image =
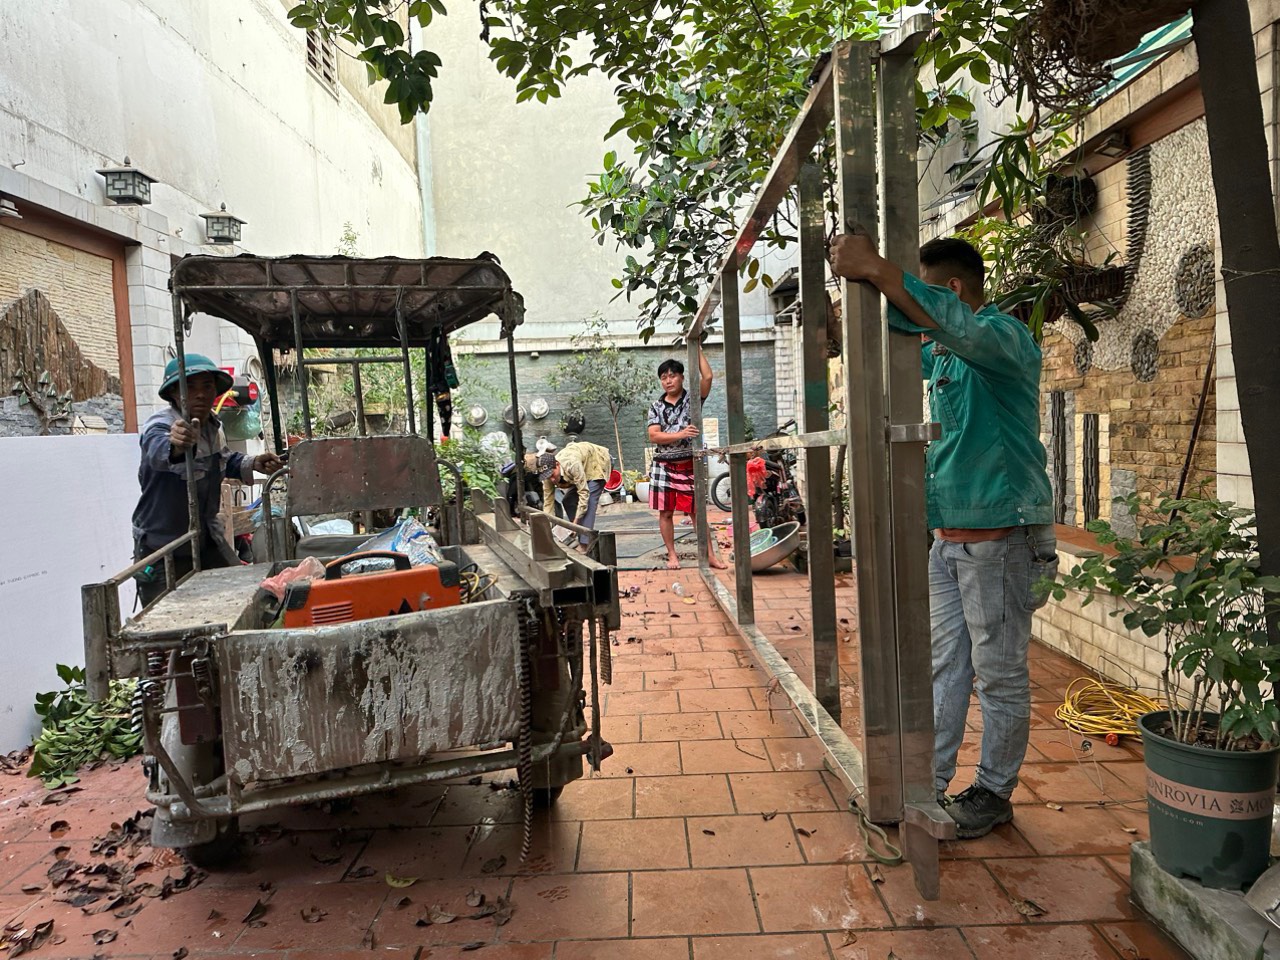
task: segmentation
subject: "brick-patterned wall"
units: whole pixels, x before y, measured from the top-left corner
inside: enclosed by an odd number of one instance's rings
[[[0,306],[14,300],[32,289],[38,289],[45,295],[86,358],[117,377],[120,373],[112,279],[112,263],[110,259],[75,249],[60,243],[0,225]]]
[[[1152,382],[1139,382],[1130,370],[1110,371],[1091,370],[1082,376],[1075,366],[1072,344],[1059,334],[1046,338],[1042,383],[1046,408],[1048,390],[1069,391],[1074,398],[1074,437],[1068,446],[1071,470],[1076,481],[1067,515],[1081,516],[1082,431],[1078,428],[1084,413],[1100,414],[1100,517],[1111,518],[1111,477],[1117,469],[1134,472],[1139,493],[1154,495],[1175,490],[1189,443],[1204,372],[1214,334],[1215,316],[1192,320],[1181,318],[1160,341],[1159,372]],[[1212,491],[1216,464],[1214,383],[1211,378],[1197,447],[1188,478],[1189,488],[1203,479]]]
[[[1123,612],[1113,617],[1112,612],[1123,609],[1115,599],[1103,596],[1085,606],[1082,595],[1069,591],[1066,599],[1060,602],[1052,600],[1038,612],[1033,621],[1032,636],[1051,647],[1068,655],[1099,674],[1135,688],[1150,696],[1161,695],[1158,678],[1163,665],[1164,635],[1148,637],[1140,631],[1127,631],[1123,624]],[[1060,549],[1059,554],[1061,568],[1067,571],[1079,562],[1079,558]]]

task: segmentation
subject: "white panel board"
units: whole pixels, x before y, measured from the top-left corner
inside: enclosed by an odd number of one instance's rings
[[[137,434],[0,439],[0,658],[0,752],[20,749],[39,729],[32,706],[36,692],[59,688],[55,664],[84,665],[80,585],[101,581],[130,565],[132,553],[131,516],[138,497],[139,446]],[[135,601],[131,583],[121,588],[121,606],[126,615]]]

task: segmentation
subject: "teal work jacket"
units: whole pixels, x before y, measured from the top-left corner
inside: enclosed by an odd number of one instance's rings
[[[895,306],[888,309],[891,328],[932,338],[922,349],[922,373],[927,382],[932,418],[941,425],[941,438],[929,444],[926,463],[926,493],[929,528],[987,529],[1045,524],[1054,522],[1051,489],[1046,469],[1046,452],[1040,440],[1039,394],[1042,351],[1023,324],[989,304],[976,313],[947,288],[929,285],[909,274],[903,274],[906,290],[939,327],[935,331],[912,324]]]

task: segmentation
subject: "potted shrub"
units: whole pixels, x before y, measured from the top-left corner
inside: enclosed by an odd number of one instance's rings
[[[1249,885],[1267,868],[1280,749],[1280,709],[1270,687],[1280,678],[1280,645],[1269,641],[1266,617],[1280,614],[1280,578],[1260,575],[1252,512],[1214,499],[1166,497],[1152,509],[1152,518],[1134,539],[1118,536],[1106,521],[1094,521],[1088,527],[1115,555],[1088,557],[1052,588],[1059,600],[1068,588],[1086,593],[1085,604],[1101,593],[1117,598],[1126,628],[1163,639],[1164,663],[1160,678],[1168,709],[1143,715],[1139,722],[1146,763],[1152,853],[1162,868],[1173,875],[1194,877],[1207,887],[1239,889]],[[1136,496],[1124,500],[1135,515],[1140,504]]]

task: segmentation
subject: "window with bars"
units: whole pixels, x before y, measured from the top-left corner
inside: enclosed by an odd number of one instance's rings
[[[312,74],[334,93],[337,89],[337,54],[335,41],[317,29],[307,29],[306,34],[306,45],[307,65]]]
[[[1055,522],[1062,524],[1066,523],[1067,509],[1066,497],[1067,485],[1067,439],[1065,405],[1065,395],[1063,391],[1051,391],[1050,396],[1050,438],[1052,451],[1051,475],[1054,503]]]
[[[1100,479],[1099,414],[1090,413],[1083,416],[1083,465],[1083,511],[1085,524],[1099,518]]]

